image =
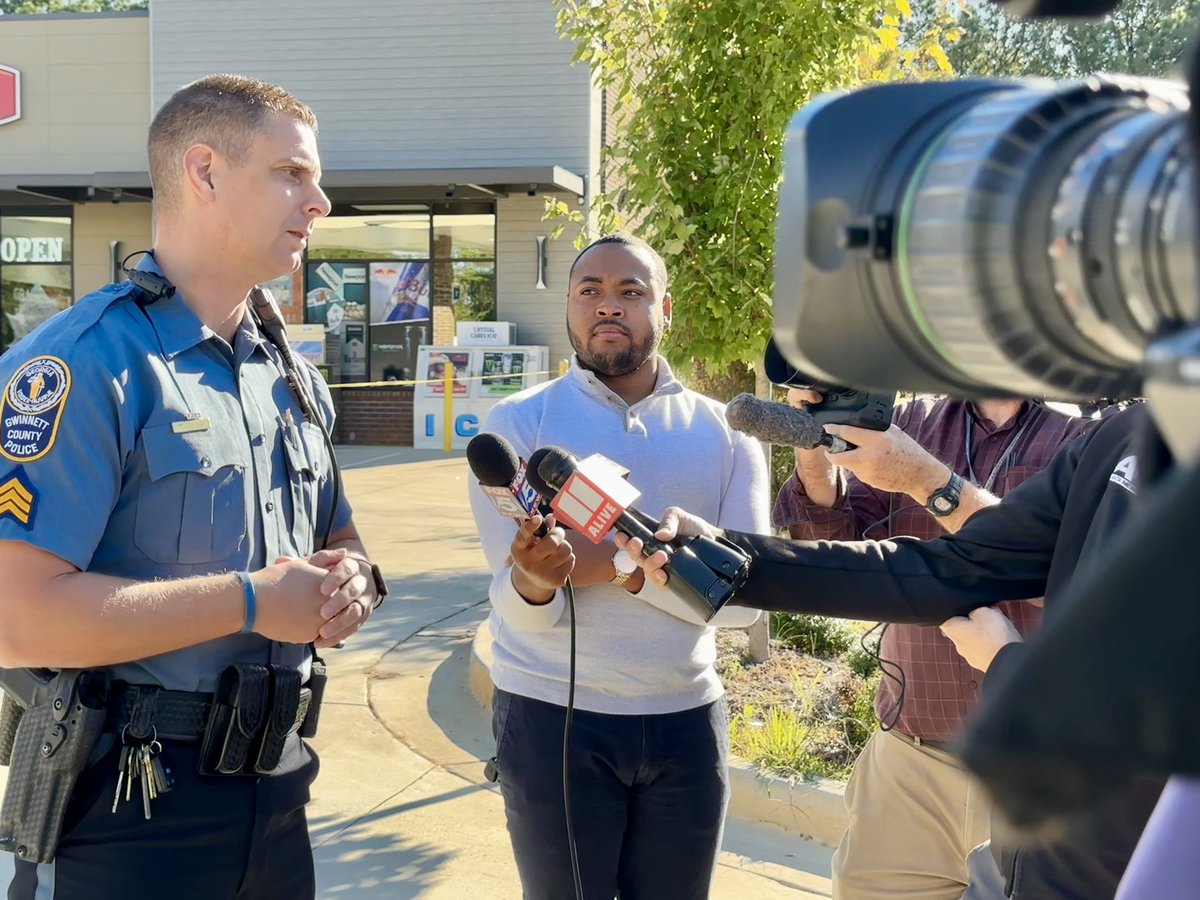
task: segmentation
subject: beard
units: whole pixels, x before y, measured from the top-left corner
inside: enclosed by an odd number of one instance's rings
[[[635,342],[624,325],[616,325],[622,328],[630,339],[630,345],[624,349],[615,349],[607,352],[593,351],[568,327],[569,339],[582,367],[604,377],[618,377],[630,374],[641,367],[656,354],[662,331],[660,327],[653,327],[650,335],[640,344]],[[614,323],[606,322],[595,325],[592,330],[601,326],[612,327]],[[589,331],[588,342],[592,338]]]

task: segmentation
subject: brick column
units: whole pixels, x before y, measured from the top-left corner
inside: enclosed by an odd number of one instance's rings
[[[433,289],[432,293],[433,341],[435,345],[449,346],[453,344],[456,332],[456,325],[453,306],[453,266],[448,258],[452,253],[452,241],[450,235],[440,235],[435,238],[433,252],[435,260],[432,264]]]

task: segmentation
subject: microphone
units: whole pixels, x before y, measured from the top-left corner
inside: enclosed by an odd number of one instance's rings
[[[843,452],[856,446],[839,437],[826,433],[815,417],[806,410],[794,408],[786,404],[764,401],[748,393],[741,393],[727,404],[725,414],[727,422],[732,428],[767,443],[813,449],[819,446],[827,447],[831,453]]]
[[[583,533],[595,543],[600,543],[611,529],[623,518],[625,527],[616,526],[618,531],[643,540],[646,555],[668,547],[653,536],[658,524],[653,519],[627,507],[640,493],[621,477],[622,470],[609,460],[597,455],[581,462],[562,448],[552,446],[535,450],[529,460],[527,478],[534,490],[543,497],[551,498],[549,504],[561,525]],[[561,488],[573,473],[581,477],[570,494],[564,494]],[[549,478],[544,477],[552,470],[554,474]]]
[[[581,462],[560,447],[547,447],[534,452],[530,460],[538,459],[537,476],[547,489],[551,507],[559,518],[598,543],[613,529],[629,537],[641,539],[647,556],[661,549],[670,557],[666,569],[670,576],[667,587],[682,600],[706,623],[735,595],[746,580],[750,569],[749,557],[739,548],[721,538],[696,537],[669,545],[654,537],[654,528],[643,524],[648,517],[629,506],[640,493],[621,477],[622,469],[602,456],[594,455]]]
[[[468,463],[482,490],[489,498],[501,515],[523,521],[539,511],[538,491],[526,480],[526,468],[509,442],[495,433],[480,432],[467,443],[466,452]]]

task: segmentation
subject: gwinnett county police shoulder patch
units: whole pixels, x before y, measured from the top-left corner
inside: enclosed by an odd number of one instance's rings
[[[66,364],[55,356],[41,356],[26,362],[10,379],[4,391],[0,415],[0,456],[18,463],[32,462],[45,456],[53,447],[71,386],[71,373]]]
[[[6,517],[10,517],[27,529],[31,529],[35,516],[39,493],[29,481],[22,470],[18,468],[0,480],[0,520]]]

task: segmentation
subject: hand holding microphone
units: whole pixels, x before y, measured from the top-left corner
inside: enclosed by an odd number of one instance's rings
[[[535,486],[527,480],[527,467],[506,439],[493,433],[483,432],[471,439],[466,448],[468,463],[483,492],[503,516],[515,519],[522,523],[510,547],[513,585],[528,602],[538,604],[549,602],[557,589],[564,585],[575,564],[575,558],[562,528],[556,526],[555,518],[544,505]]]
[[[556,590],[564,586],[575,565],[575,559],[571,545],[567,542],[564,529],[556,526],[553,513],[544,519],[536,513],[522,524],[511,545],[511,554],[513,561],[513,584],[527,601],[535,604],[549,602],[553,597]]]
[[[691,538],[716,540],[720,532],[708,522],[678,507],[668,507],[652,537],[661,548],[647,547],[642,537],[629,536],[619,531],[615,538],[617,545],[628,552],[643,570],[647,581],[661,587],[667,587],[669,582],[668,567],[672,561],[670,555],[663,545],[670,545],[682,538]]]
[[[655,538],[654,527],[645,523],[650,519],[630,506],[639,493],[622,478],[624,470],[600,456],[593,456],[581,462],[561,448],[551,447],[533,452],[530,465],[537,459],[536,476],[532,470],[529,476],[536,489],[544,495],[552,495],[551,506],[562,520],[595,543],[602,541],[609,531],[637,539],[639,551],[662,557],[673,577],[659,579],[658,584],[664,584],[706,623],[734,596],[749,575],[749,560],[745,553],[725,540],[711,528],[686,541],[671,545]]]
[[[834,453],[854,448],[848,442],[825,431],[821,423],[806,408],[761,400],[748,393],[741,393],[726,405],[726,419],[730,427],[767,443],[806,449],[827,448]],[[811,391],[797,391],[802,394],[817,394]]]

